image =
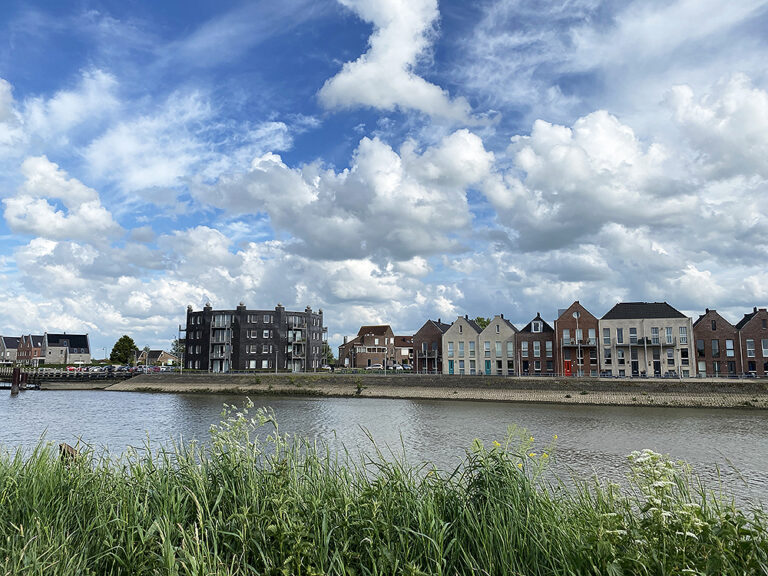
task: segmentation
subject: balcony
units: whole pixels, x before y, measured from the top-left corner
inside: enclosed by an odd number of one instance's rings
[[[661,345],[664,346],[676,346],[676,341],[678,340],[674,337],[670,337],[672,338],[666,338],[661,341]]]

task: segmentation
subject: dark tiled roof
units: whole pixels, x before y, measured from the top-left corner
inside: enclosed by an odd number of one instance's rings
[[[686,316],[665,302],[626,302],[624,303],[618,303],[601,318],[605,320],[622,319],[644,319],[667,318],[684,318]]]
[[[543,320],[539,313],[537,313],[537,316],[523,328],[520,332],[532,333],[532,326],[533,322],[538,320],[542,322],[542,333],[554,332],[554,330],[547,322]]]
[[[736,328],[740,330],[755,316],[763,309],[754,308],[752,312],[745,314],[743,318],[736,324]]]
[[[693,323],[693,327],[696,328],[698,324],[711,315],[713,320],[717,320],[717,322],[725,322],[726,326],[729,326],[733,328],[732,324],[713,309],[708,309],[705,314],[700,315],[697,320]]]
[[[2,337],[4,345],[6,349],[18,349],[19,344],[21,339],[20,337]]]
[[[48,346],[63,346],[63,341],[68,342],[68,348],[88,349],[89,348],[87,335],[83,334],[47,334],[47,338]]]
[[[371,326],[361,326],[357,336],[372,335],[379,336],[383,336],[391,329],[390,325],[375,325]]]
[[[439,320],[438,321],[434,321],[430,320],[442,333],[445,333],[451,326],[451,324],[443,323]]]
[[[395,346],[402,347],[413,346],[413,336],[399,336],[395,335]]]
[[[27,344],[31,344],[31,348],[41,348],[43,341],[44,337],[41,335],[28,335],[26,336],[22,336],[22,338]]]
[[[345,343],[343,343],[338,347],[340,348],[345,347],[362,342],[362,338],[360,335],[349,340]]]

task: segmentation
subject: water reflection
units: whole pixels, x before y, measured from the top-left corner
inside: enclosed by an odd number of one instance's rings
[[[429,462],[444,470],[453,470],[476,437],[487,444],[503,438],[510,424],[527,429],[540,447],[550,443],[556,433],[556,472],[567,477],[570,469],[581,475],[593,474],[621,482],[627,475],[626,454],[646,447],[688,461],[714,487],[719,475],[725,485],[742,499],[768,496],[768,412],[763,411],[547,405],[457,401],[262,397],[255,397],[256,405],[273,407],[282,431],[332,443],[336,449],[343,445],[353,454],[373,451],[367,433],[371,434],[383,452],[405,453],[412,463]],[[79,439],[98,448],[107,447],[114,454],[130,446],[142,446],[149,434],[154,444],[172,439],[207,441],[210,426],[219,421],[223,403],[242,404],[243,396],[47,391],[26,391],[17,397],[0,399],[0,445],[8,448],[33,446],[43,434],[49,441],[75,443]]]

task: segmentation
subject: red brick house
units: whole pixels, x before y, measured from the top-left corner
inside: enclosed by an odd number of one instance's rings
[[[556,372],[565,376],[599,376],[599,347],[598,334],[599,320],[576,300],[567,309],[560,311],[554,327],[555,333],[555,353],[557,360]]]
[[[37,366],[39,364],[42,353],[44,335],[23,335],[19,344],[17,354],[17,362],[21,364]]]
[[[705,314],[701,315],[693,324],[693,332],[695,344],[696,372],[698,377],[713,376],[729,376],[734,377],[742,373],[742,364],[739,352],[737,328],[714,310],[706,309]]]
[[[745,314],[741,321],[736,325],[740,347],[740,355],[742,366],[742,370],[745,375],[758,376],[768,376],[768,309],[755,307],[751,313]]]
[[[344,342],[339,348],[339,366],[343,368],[364,368],[376,364],[392,366],[395,356],[395,337],[390,325],[376,325],[374,326],[362,326],[354,339],[348,341],[346,337]]]
[[[523,328],[516,336],[516,344],[518,359],[519,375],[546,375],[553,376],[557,374],[555,362],[555,332],[552,326],[543,320],[538,312],[536,317]]]
[[[442,366],[443,360],[442,351],[442,338],[445,333],[451,326],[451,324],[442,323],[439,317],[437,321],[427,320],[423,326],[413,335],[414,370],[423,373],[442,373]]]

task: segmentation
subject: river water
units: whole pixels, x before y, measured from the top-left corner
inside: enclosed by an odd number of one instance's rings
[[[537,452],[554,441],[554,471],[564,478],[573,472],[584,478],[592,475],[621,482],[628,475],[627,454],[646,447],[688,462],[712,489],[719,483],[741,503],[755,499],[768,504],[768,411],[528,404],[424,400],[269,397],[254,397],[254,404],[273,408],[282,432],[327,441],[337,448],[342,445],[354,454],[374,452],[368,432],[384,452],[404,453],[411,463],[431,463],[444,470],[455,468],[476,437],[488,446],[495,440],[502,441],[509,425],[525,428],[534,437]],[[31,448],[43,437],[49,442],[86,443],[115,455],[129,446],[141,447],[149,435],[153,444],[166,443],[171,439],[207,441],[210,426],[220,421],[223,403],[242,405],[244,396],[87,391],[25,391],[14,397],[0,395],[0,449]]]

